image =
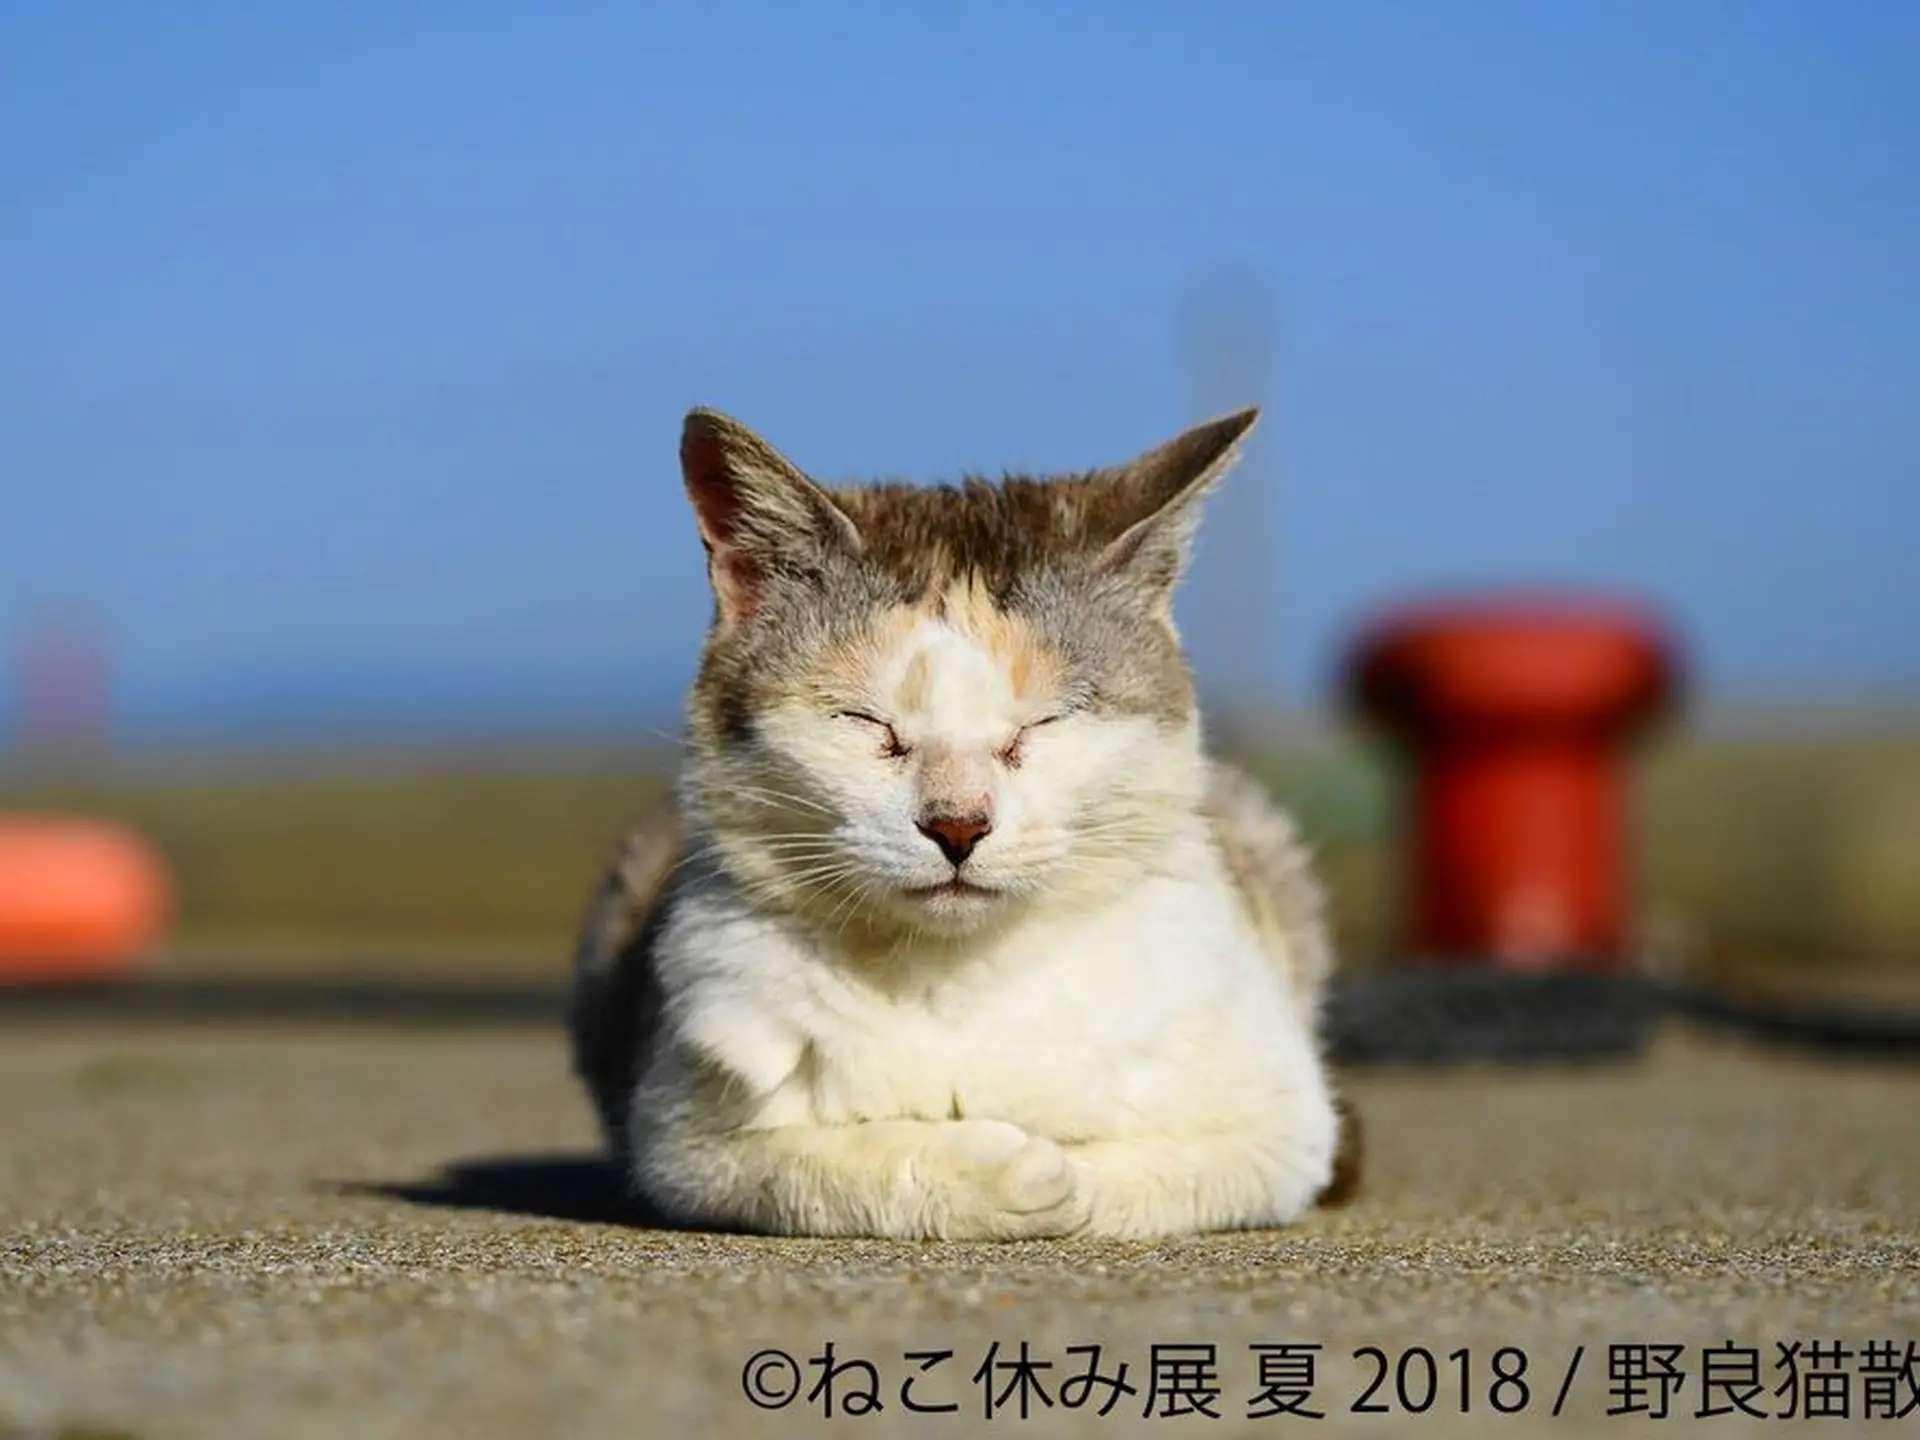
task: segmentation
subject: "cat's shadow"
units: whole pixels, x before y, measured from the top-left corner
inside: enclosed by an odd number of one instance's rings
[[[471,1157],[449,1162],[426,1179],[410,1181],[351,1181],[328,1186],[336,1192],[396,1200],[419,1206],[474,1210],[551,1220],[657,1229],[684,1228],[632,1193],[618,1169],[603,1156],[590,1152]]]

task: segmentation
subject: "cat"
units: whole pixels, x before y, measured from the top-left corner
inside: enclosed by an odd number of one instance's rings
[[[687,711],[687,753],[673,798],[633,830],[592,905],[576,946],[570,1016],[574,1068],[589,1089],[610,1147],[643,1200],[683,1224],[799,1235],[998,1240],[1071,1235],[1151,1237],[1287,1224],[1327,1194],[1355,1139],[1324,1063],[1319,1019],[1333,959],[1318,881],[1289,819],[1251,778],[1206,754],[1193,684],[1171,613],[1205,496],[1236,460],[1259,413],[1251,408],[1198,425],[1129,462],[1070,476],[940,485],[819,485],[743,424],[705,408],[686,416],[679,458],[712,585],[712,619]]]

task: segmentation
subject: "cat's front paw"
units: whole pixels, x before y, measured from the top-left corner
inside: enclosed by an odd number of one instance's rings
[[[990,1120],[960,1120],[943,1123],[927,1154],[929,1164],[923,1178],[932,1199],[936,1233],[951,1239],[1014,1239],[1065,1235],[1084,1225],[1089,1210],[1077,1170],[1059,1144],[1008,1123]]]

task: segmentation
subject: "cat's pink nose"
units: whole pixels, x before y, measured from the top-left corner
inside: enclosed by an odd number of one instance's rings
[[[992,829],[990,818],[983,813],[964,817],[936,816],[918,822],[919,831],[935,842],[949,861],[957,867],[967,859],[977,845]]]

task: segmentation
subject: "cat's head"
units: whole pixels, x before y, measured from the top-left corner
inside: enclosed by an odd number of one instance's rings
[[[858,932],[963,935],[1048,895],[1070,901],[1134,883],[1191,813],[1204,783],[1194,689],[1171,618],[1171,595],[1190,551],[1201,497],[1230,466],[1258,413],[1250,408],[1196,427],[1127,463],[1072,476],[935,487],[818,485],[742,424],[705,409],[688,414],[681,444],[682,472],[708,558],[716,608],[691,703],[686,799],[733,876],[763,902]]]

